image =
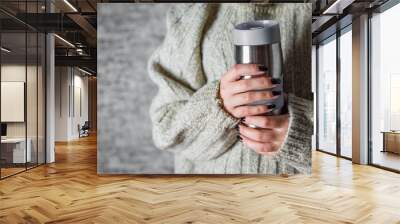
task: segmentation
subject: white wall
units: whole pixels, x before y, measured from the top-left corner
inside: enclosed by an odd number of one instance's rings
[[[79,136],[78,128],[78,124],[82,126],[86,120],[87,122],[88,120],[88,77],[86,76],[82,76],[82,73],[79,72],[77,76],[76,71],[78,70],[75,70],[74,81],[73,85],[74,87],[74,96],[72,96],[75,102],[71,102],[74,106],[75,107],[71,108],[72,113],[71,126],[71,131],[70,135],[74,138],[78,138]],[[79,107],[81,107],[80,109],[79,111]]]
[[[68,67],[56,67],[55,70],[55,141],[68,141],[68,131],[69,127],[68,123],[69,111],[69,94],[68,96],[70,80],[69,69]]]
[[[78,128],[78,124],[83,125],[88,119],[88,77],[75,68],[69,67],[56,67],[55,96],[55,141],[67,141],[79,138]],[[79,106],[81,104],[81,111],[80,113]]]

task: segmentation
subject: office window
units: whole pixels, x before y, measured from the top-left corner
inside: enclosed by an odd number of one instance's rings
[[[340,104],[340,154],[345,157],[352,158],[352,37],[351,26],[349,26],[343,30],[340,39]]]
[[[317,61],[318,65],[318,143],[317,147],[320,150],[332,153],[336,153],[336,83],[336,78],[337,74],[336,69],[336,36],[334,36],[318,46],[318,57]]]
[[[26,32],[11,32],[7,33],[3,32],[1,35],[1,46],[3,50],[1,52],[1,77],[0,75],[1,91],[0,106],[1,116],[2,132],[0,148],[0,160],[1,178],[6,177],[26,170],[26,162],[31,162],[31,153],[30,142],[26,139],[27,130],[25,114],[26,73],[27,73],[26,57],[27,53],[26,48]]]
[[[400,170],[400,102],[399,98],[400,94],[400,65],[399,61],[400,43],[400,32],[397,28],[400,20],[400,4],[399,4],[379,14],[374,14],[371,20],[371,91],[370,107],[371,125],[372,155],[372,163],[378,165],[393,169]]]
[[[0,177],[1,179],[37,166],[37,165],[45,163],[45,60],[46,56],[45,47],[46,40],[44,34],[33,28],[28,27],[6,14],[0,11],[0,17],[2,21],[0,24],[0,44],[1,48],[0,67],[0,87],[1,91],[0,104],[1,141],[0,148]],[[42,12],[43,1],[25,2],[20,1],[18,5],[21,15],[26,12],[31,13]]]
[[[315,150],[316,148],[316,134],[317,126],[315,122],[317,121],[317,92],[316,88],[317,84],[317,73],[316,50],[317,49],[315,45],[312,45],[312,88],[313,96],[315,100],[313,102],[313,115],[314,123],[313,127],[312,146],[312,150]]]

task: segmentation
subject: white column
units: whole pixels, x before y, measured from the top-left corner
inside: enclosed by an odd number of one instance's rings
[[[55,123],[55,57],[54,50],[55,46],[54,41],[54,34],[47,34],[46,41],[47,48],[46,57],[47,62],[46,81],[46,123],[46,153],[47,163],[51,163],[55,161],[55,147],[54,143]]]
[[[46,163],[50,163],[55,162],[55,146],[54,142],[55,126],[55,43],[53,34],[50,33],[46,35]],[[46,1],[47,12],[54,12],[54,7],[51,1]]]
[[[368,15],[361,15],[361,16],[353,20],[352,29],[352,53],[353,51],[352,60],[353,64],[352,68],[353,72],[352,87],[352,93],[353,97],[352,102],[352,159],[354,163],[363,164],[368,164],[368,38]]]

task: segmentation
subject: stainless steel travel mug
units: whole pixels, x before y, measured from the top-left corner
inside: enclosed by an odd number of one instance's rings
[[[282,63],[282,51],[280,41],[280,30],[278,22],[271,20],[260,20],[256,21],[252,21],[243,23],[236,25],[233,34],[233,39],[235,50],[235,62],[238,64],[258,64],[262,66],[263,70],[279,84],[274,88],[266,90],[271,91],[279,91],[281,93],[277,99],[269,100],[263,100],[254,102],[248,105],[272,105],[274,108],[271,114],[276,115],[281,114],[284,105],[283,86]],[[245,78],[252,78],[248,76],[242,76]]]

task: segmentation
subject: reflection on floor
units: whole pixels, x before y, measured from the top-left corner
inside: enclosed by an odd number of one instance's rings
[[[373,155],[373,163],[378,165],[386,167],[400,171],[400,155],[398,154],[393,153],[389,152],[383,152],[376,150]]]
[[[25,170],[25,167],[21,168],[17,167],[19,168],[1,168],[1,177],[3,178],[17,173]]]
[[[14,164],[4,165],[3,163],[3,166],[0,171],[1,171],[1,178],[4,178],[8,176],[13,175],[31,168],[35,167],[38,165],[35,163],[27,163],[25,167],[25,164],[20,164],[16,165]]]
[[[400,197],[400,175],[395,173],[373,167],[353,164],[349,161],[319,152],[313,152],[313,174],[309,176],[295,176],[291,177],[277,176],[233,175],[224,176],[198,175],[175,176],[169,175],[97,175],[96,137],[89,137],[72,142],[56,145],[56,163],[42,166],[0,181],[0,223],[234,223],[386,223],[400,223],[400,200],[394,200]]]

